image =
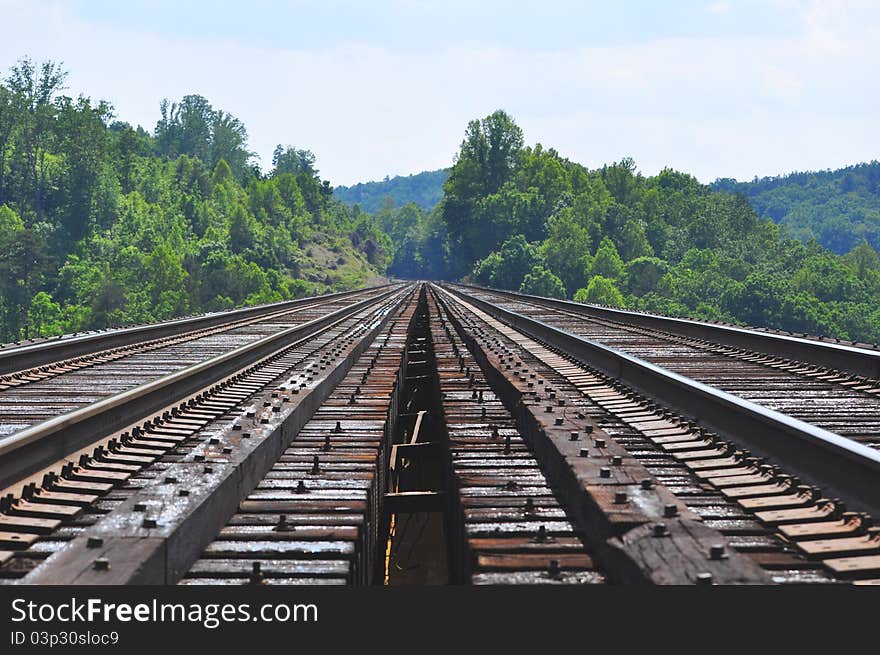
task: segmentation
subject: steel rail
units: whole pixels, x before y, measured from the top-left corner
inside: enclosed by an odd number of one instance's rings
[[[254,489],[313,415],[320,408],[394,315],[394,310],[412,294],[412,286],[397,288],[363,303],[361,308],[326,326],[328,330],[347,320],[346,332],[360,335],[353,341],[343,340],[340,354],[279,411],[258,401],[272,391],[266,387],[244,405],[254,413],[215,432],[215,443],[226,445],[222,457],[210,458],[210,466],[205,466],[206,456],[217,451],[205,440],[180,461],[169,462],[162,475],[150,479],[95,523],[81,532],[18,582],[25,584],[174,584],[198,560],[204,548],[236,511],[241,501]],[[298,341],[284,344],[262,361],[276,361],[273,355],[298,347],[312,337],[304,337]],[[336,337],[330,335],[317,346],[326,352],[333,349]],[[242,422],[247,421],[248,432],[238,432]],[[101,568],[95,564],[100,557],[107,564]]]
[[[870,378],[880,379],[880,351],[842,344],[834,343],[735,326],[714,324],[691,319],[672,317],[561,300],[473,285],[456,285],[462,287],[484,291],[518,300],[572,312],[583,316],[620,322],[639,327],[666,331],[676,335],[711,341],[721,344],[822,366]]]
[[[827,495],[841,498],[849,507],[878,515],[880,511],[880,452],[844,437],[670,371],[633,356],[524,315],[500,307],[461,290],[443,286],[445,293],[465,301],[519,331],[590,365],[642,393],[694,417],[702,424],[758,455],[776,459],[806,483],[822,487]]]
[[[21,478],[93,442],[102,434],[110,434],[183,399],[293,342],[314,336],[325,329],[369,306],[380,303],[401,290],[396,287],[303,324],[289,328],[238,348],[132,388],[89,405],[31,426],[0,441],[0,488],[6,487]]]
[[[145,341],[183,334],[190,331],[214,327],[225,323],[249,319],[307,305],[311,303],[323,302],[363,293],[364,289],[347,291],[231,310],[133,327],[81,335],[57,338],[27,345],[0,349],[0,375],[16,372],[110,349],[132,345]],[[375,289],[380,290],[391,285],[383,285]]]

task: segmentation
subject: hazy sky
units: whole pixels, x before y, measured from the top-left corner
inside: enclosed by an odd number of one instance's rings
[[[591,167],[630,155],[647,175],[669,166],[695,174],[701,181],[837,167],[880,157],[880,1],[855,2],[779,0],[601,2],[436,0],[199,2],[187,0],[0,0],[0,69],[6,71],[20,56],[63,61],[70,74],[67,92],[110,100],[119,118],[153,130],[160,100],[197,92],[246,123],[252,147],[267,167],[276,142],[314,150],[322,176],[339,185],[449,166],[469,120],[503,107],[524,130],[527,143],[539,142]]]

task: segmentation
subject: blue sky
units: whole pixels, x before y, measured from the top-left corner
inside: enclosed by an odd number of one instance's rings
[[[796,0],[641,2],[534,2],[391,0],[376,2],[250,0],[245,2],[66,0],[0,0],[0,68],[7,69],[21,55],[62,60],[70,71],[67,94],[83,93],[112,101],[119,118],[153,129],[160,100],[197,92],[246,122],[252,147],[267,166],[276,142],[314,150],[323,175],[339,185],[450,165],[468,120],[504,107],[522,127],[528,143],[541,142],[590,167],[631,155],[644,173],[654,174],[666,165],[690,172],[703,181],[841,166],[880,157],[877,107],[880,102],[880,3]]]

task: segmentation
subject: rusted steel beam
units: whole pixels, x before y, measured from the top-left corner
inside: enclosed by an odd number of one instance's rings
[[[520,434],[528,441],[548,480],[564,496],[576,522],[593,547],[607,575],[617,581],[630,583],[696,584],[708,579],[718,584],[770,584],[770,578],[757,563],[727,546],[727,539],[718,531],[705,526],[691,527],[700,521],[684,504],[586,415],[577,409],[577,399],[555,389],[549,391],[540,371],[511,365],[504,351],[495,347],[491,340],[453,315],[453,322],[492,387],[515,417]],[[642,534],[636,530],[663,532],[683,536],[654,545],[663,552],[674,551],[677,559],[688,562],[687,566],[672,566],[660,576],[651,557],[633,555],[618,543],[621,539],[628,545],[627,535]],[[724,557],[717,560],[710,559],[710,547],[719,545],[724,548]],[[461,306],[474,313],[482,320],[490,317],[466,303]],[[638,542],[648,552],[652,547],[651,542]],[[663,554],[658,552],[657,559],[662,560]]]
[[[533,338],[590,364],[627,385],[691,416],[698,416],[701,423],[760,456],[773,458],[785,464],[788,471],[810,484],[823,487],[829,496],[841,498],[852,508],[880,516],[880,452],[857,442],[672,372],[635,357],[581,337],[538,320],[502,308],[458,290],[457,295],[500,321]]]
[[[355,313],[372,304],[390,297],[396,291],[390,290],[351,305],[304,324],[287,329],[208,360],[141,385],[97,402],[30,427],[0,441],[0,489],[94,441],[97,435],[110,433],[181,399],[296,340],[306,338]]]
[[[187,455],[183,461],[172,464],[122,504],[51,556],[21,581],[26,584],[173,584],[188,570],[206,545],[235,511],[242,499],[256,487],[305,424],[330,395],[389,319],[391,312],[385,312],[380,318],[371,322],[360,339],[314,375],[314,380],[304,387],[286,403],[254,402],[241,419],[223,429]],[[373,304],[386,300],[388,294],[382,294]],[[398,296],[393,303],[402,302],[404,296]],[[359,303],[361,311],[370,308]]]

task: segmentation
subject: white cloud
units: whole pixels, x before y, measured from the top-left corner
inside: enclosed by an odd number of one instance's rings
[[[521,48],[457,46],[408,54],[377,46],[351,44],[315,50],[267,48],[239,42],[198,41],[135,30],[121,30],[78,20],[64,4],[0,2],[0,13],[8,26],[0,46],[0,67],[10,65],[20,55],[63,60],[70,71],[69,90],[112,100],[119,118],[151,128],[157,120],[159,99],[198,92],[246,122],[253,147],[267,165],[276,142],[314,149],[322,173],[338,185],[449,165],[468,121],[501,107],[511,112],[524,129],[529,142],[539,141],[578,161],[595,166],[630,154],[647,174],[670,164],[708,181],[724,175],[745,178],[797,169],[824,168],[879,156],[880,140],[873,114],[880,96],[873,51],[878,22],[827,3],[793,3],[790,11],[803,25],[788,36],[740,36],[654,40],[636,45],[589,46],[537,53]]]

